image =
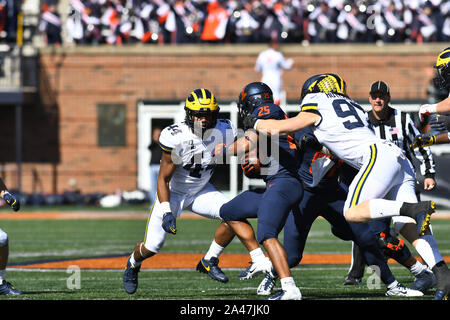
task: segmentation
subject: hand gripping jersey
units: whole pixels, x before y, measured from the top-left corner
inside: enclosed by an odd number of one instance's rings
[[[183,122],[174,124],[165,128],[161,133],[160,138],[160,145],[163,150],[172,154],[172,161],[176,164],[176,168],[170,182],[170,190],[182,194],[188,194],[193,195],[200,191],[208,182],[212,176],[215,165],[213,157],[215,147],[222,143],[228,145],[234,141],[237,134],[236,129],[229,120],[223,119],[218,119],[215,128],[207,130],[204,135],[203,139],[193,133],[191,129]]]
[[[321,116],[321,120],[313,128],[314,134],[320,143],[327,147],[332,153],[353,167],[359,169],[363,162],[366,151],[370,145],[382,142],[375,134],[368,122],[367,115],[362,107],[350,98],[332,93],[313,93],[305,96],[302,102],[301,111],[309,111],[317,113]]]

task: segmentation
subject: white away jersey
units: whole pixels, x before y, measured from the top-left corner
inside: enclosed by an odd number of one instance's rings
[[[358,169],[361,167],[364,155],[365,155],[371,144],[383,142],[375,134],[368,122],[367,114],[359,104],[347,97],[330,93],[315,93],[306,95],[302,102],[301,111],[311,111],[320,113],[321,119],[313,128],[314,133],[319,142],[325,146],[338,157],[350,165]]]
[[[171,152],[172,157],[172,161],[176,164],[176,168],[170,182],[170,190],[178,193],[192,195],[200,191],[208,182],[212,175],[215,164],[213,157],[214,151],[216,146],[223,143],[227,145],[231,144],[234,140],[237,134],[236,128],[232,124],[230,120],[222,119],[218,119],[215,128],[208,130],[203,140],[198,136],[192,132],[191,128],[184,122],[176,123],[163,129],[160,136],[159,141],[161,148],[167,152]]]

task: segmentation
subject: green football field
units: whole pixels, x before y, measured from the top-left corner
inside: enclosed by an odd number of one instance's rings
[[[214,281],[204,274],[197,273],[194,268],[142,270],[139,277],[139,290],[133,295],[129,295],[124,292],[122,284],[123,269],[78,270],[78,282],[73,281],[74,271],[65,269],[26,269],[19,266],[37,262],[58,261],[78,258],[127,256],[144,235],[146,219],[117,219],[37,220],[33,219],[17,220],[1,219],[0,227],[9,234],[10,242],[9,266],[7,270],[7,279],[26,294],[18,297],[0,297],[0,300],[98,300],[237,300],[261,300],[265,297],[256,296],[256,289],[263,276],[244,281],[238,280],[237,276],[243,269],[223,269],[231,280],[225,284]],[[296,282],[300,289],[305,300],[374,300],[397,299],[384,297],[385,290],[384,285],[379,283],[367,271],[362,286],[343,286],[343,281],[349,266],[344,264],[299,265],[292,270]],[[208,249],[218,222],[204,219],[179,219],[177,222],[178,234],[174,236],[170,235],[163,249],[164,253],[204,253]],[[331,235],[329,225],[325,220],[319,219],[313,225],[306,248],[305,253],[332,253],[349,254],[351,250],[351,243],[340,240]],[[432,219],[433,230],[443,256],[450,256],[450,220],[440,219]],[[391,264],[392,271],[400,282],[407,285],[412,284],[413,276],[405,268],[395,264]],[[236,238],[226,249],[224,253],[247,253],[242,245]],[[431,299],[435,293],[433,289],[423,297],[414,299]],[[279,281],[275,289],[280,288]]]

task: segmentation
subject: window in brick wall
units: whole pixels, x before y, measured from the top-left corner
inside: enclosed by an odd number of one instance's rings
[[[121,146],[126,146],[126,108],[124,104],[108,103],[101,103],[97,105],[98,146],[102,147]]]

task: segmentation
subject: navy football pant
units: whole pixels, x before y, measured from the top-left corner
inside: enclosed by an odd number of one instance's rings
[[[265,191],[264,189],[257,189],[255,190],[248,190],[241,193],[223,205],[220,209],[220,216],[223,220],[228,221],[242,221],[249,218],[257,218],[257,215],[259,204]]]
[[[246,191],[231,200],[222,206],[220,210],[220,217],[226,221],[241,221],[248,218],[258,218],[257,223],[257,239],[259,243],[263,243],[266,239],[277,238],[285,224],[287,218],[291,209],[297,207],[300,200],[303,194],[303,186],[299,179],[288,176],[274,176],[266,182],[266,188],[263,192],[259,191]]]

